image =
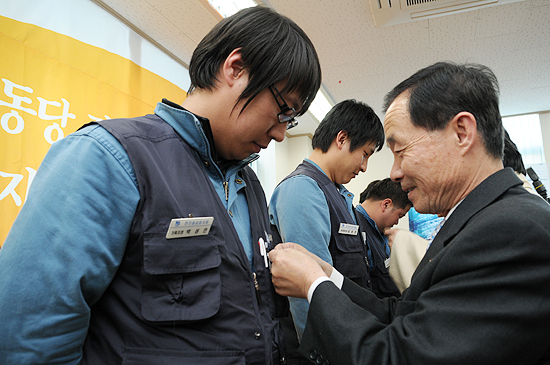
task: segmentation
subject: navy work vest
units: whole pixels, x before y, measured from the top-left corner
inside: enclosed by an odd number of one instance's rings
[[[399,297],[402,295],[389,275],[389,268],[385,266],[386,261],[389,257],[386,252],[384,239],[375,226],[374,228],[367,219],[360,212],[356,211],[356,215],[357,221],[360,226],[360,231],[365,233],[367,244],[371,251],[374,264],[370,269],[370,275],[372,290],[379,298],[389,297],[394,296]]]
[[[271,276],[265,266],[257,244],[253,245],[255,273],[253,273],[241,242],[230,218],[205,170],[210,165],[210,161],[201,161],[197,153],[164,121],[155,114],[137,118],[103,121],[98,123],[118,139],[128,154],[138,181],[140,200],[134,218],[124,257],[112,282],[98,302],[92,305],[89,331],[83,349],[83,364],[233,364],[273,364],[279,362],[281,336],[278,322],[274,317],[275,309]],[[245,191],[250,213],[252,236],[256,241],[261,237],[266,241],[269,225],[265,195],[255,174],[247,167],[239,173],[246,186]],[[169,239],[165,238],[171,219],[190,217],[214,217],[209,235]]]
[[[333,261],[333,265],[341,274],[366,288],[370,288],[370,282],[366,250],[360,235],[348,235],[338,233],[340,228],[340,223],[344,223],[356,225],[347,207],[346,201],[337,189],[335,183],[330,180],[326,174],[325,174],[308,161],[303,161],[293,172],[286,177],[282,181],[297,175],[305,175],[315,180],[323,192],[327,202],[330,214],[331,230],[331,236],[329,244],[329,249]],[[272,224],[272,230],[277,231],[276,227]]]
[[[333,262],[333,266],[343,275],[370,290],[370,281],[366,251],[362,239],[359,234],[354,236],[339,233],[340,223],[356,225],[349,211],[345,199],[338,191],[335,184],[321,171],[308,161],[303,161],[295,170],[280,182],[297,175],[305,175],[315,180],[325,195],[330,214],[331,236],[329,243],[329,249]],[[287,356],[289,364],[305,364],[310,362],[298,352],[299,344],[292,317],[281,318],[288,352]],[[272,224],[271,228],[275,244],[282,241],[276,226]]]

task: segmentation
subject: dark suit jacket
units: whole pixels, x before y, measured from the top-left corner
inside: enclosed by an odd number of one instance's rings
[[[300,350],[304,355],[321,364],[422,364],[468,365],[473,364],[550,364],[550,207],[543,199],[527,192],[511,169],[504,169],[492,175],[476,188],[462,201],[443,226],[415,272],[409,289],[404,291],[402,299],[380,299],[346,279],[341,291],[330,282],[323,282],[314,292]]]

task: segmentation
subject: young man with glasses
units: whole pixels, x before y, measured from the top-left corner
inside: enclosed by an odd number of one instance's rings
[[[369,288],[369,274],[367,269],[366,252],[357,224],[352,204],[353,196],[343,185],[360,173],[366,171],[368,158],[383,147],[384,139],[383,127],[380,120],[371,108],[365,104],[354,100],[346,100],[333,107],[317,128],[312,139],[313,153],[276,187],[270,202],[270,219],[276,241],[298,243],[328,262],[335,265],[344,275]],[[308,304],[305,299],[289,298],[294,325],[289,321],[283,320],[289,343],[294,343],[290,350],[288,358],[289,364],[304,362],[306,361],[292,351],[296,346],[296,332],[301,337],[307,317]]]
[[[218,23],[197,46],[190,63],[191,91],[181,106],[165,100],[155,108],[155,114],[137,118],[103,121],[85,127],[53,145],[36,175],[29,196],[0,253],[2,272],[0,283],[0,364],[46,363],[95,364],[135,363],[146,364],[204,363],[209,364],[277,364],[284,360],[270,274],[265,259],[270,230],[265,196],[256,176],[248,166],[272,140],[283,141],[287,127],[295,125],[294,117],[305,113],[320,87],[321,73],[316,51],[305,33],[293,22],[264,6],[244,10]]]

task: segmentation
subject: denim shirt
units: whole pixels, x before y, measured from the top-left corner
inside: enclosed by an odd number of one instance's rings
[[[269,209],[271,223],[276,226],[284,242],[293,242],[301,245],[324,260],[332,265],[333,261],[329,249],[331,230],[330,213],[325,195],[315,180],[306,175],[296,175],[280,183],[275,189],[271,197]],[[289,302],[298,336],[300,339],[305,327],[309,305],[306,299],[293,298],[289,297]],[[355,215],[352,208],[354,195],[342,185],[338,184],[334,186],[344,198],[349,211],[355,221]],[[305,159],[321,171],[320,167],[309,159]]]
[[[0,364],[40,363],[58,363],[76,364],[80,363],[82,345],[87,334],[91,306],[98,300],[113,278],[122,259],[135,211],[140,198],[134,171],[125,151],[117,140],[101,127],[92,125],[73,133],[52,145],[36,174],[26,201],[0,251],[0,266],[3,270],[0,276],[0,333],[5,334],[0,344]],[[210,163],[208,174],[231,217],[250,261],[252,246],[248,210],[242,184],[237,183],[237,171],[256,158],[256,154],[232,166],[223,175],[210,156],[210,146],[196,117],[190,113],[159,103],[154,112],[167,122]],[[229,197],[226,201],[223,182],[228,182]],[[98,213],[108,211],[109,215]]]

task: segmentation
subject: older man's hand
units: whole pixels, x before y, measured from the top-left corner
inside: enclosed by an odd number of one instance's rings
[[[276,290],[280,295],[301,298],[307,298],[307,294],[310,286],[317,278],[330,275],[333,267],[299,245],[292,243],[278,244],[269,254],[269,257],[272,262],[272,268],[271,270],[273,283]]]

